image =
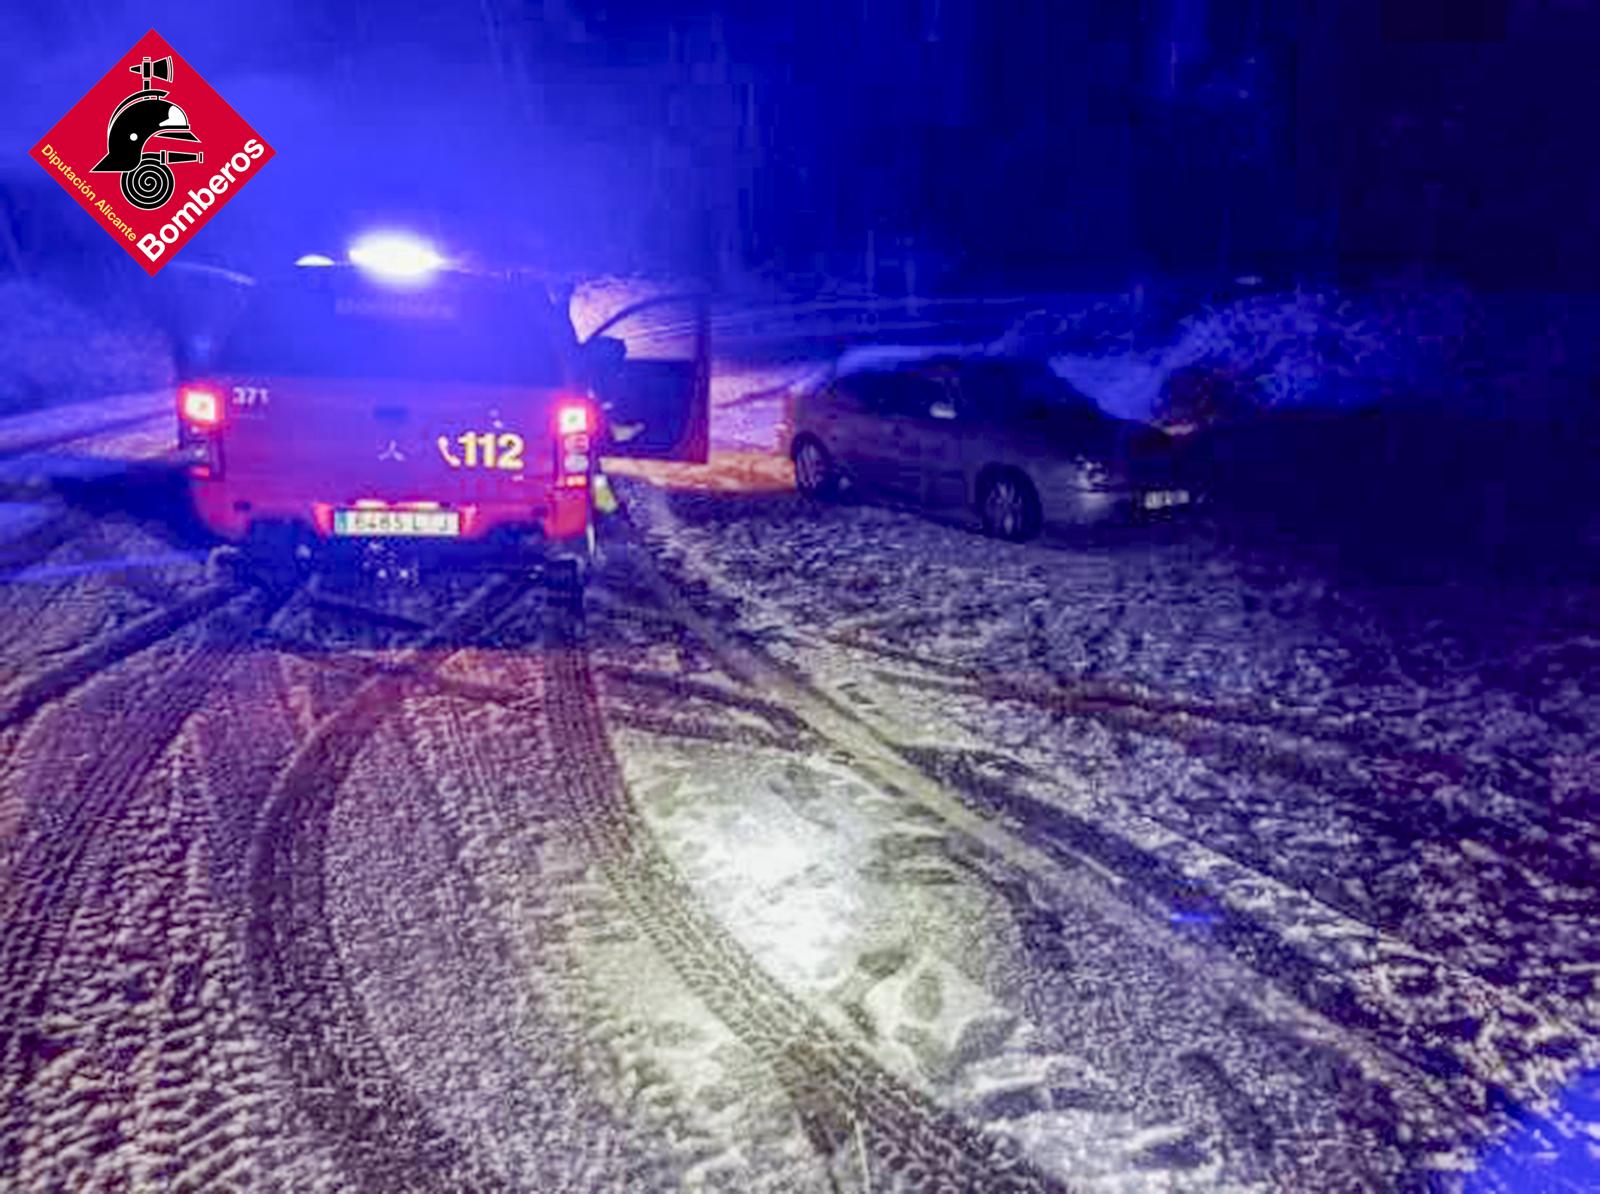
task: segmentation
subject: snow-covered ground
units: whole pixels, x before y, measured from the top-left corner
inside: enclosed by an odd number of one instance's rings
[[[159,390],[112,396],[92,401],[60,404],[0,419],[0,540],[26,539],[30,532],[48,532],[58,513],[49,500],[49,486],[65,478],[106,477],[122,471],[130,461],[153,461],[175,447],[171,391]]]
[[[1600,616],[1590,587],[1465,584],[1399,591],[1349,582],[1310,551],[1242,545],[1203,525],[1012,548],[893,509],[802,504],[774,447],[784,387],[816,363],[809,351],[718,360],[712,465],[618,468],[628,519],[612,525],[582,634],[535,588],[452,577],[414,591],[238,588],[149,512],[76,508],[48,481],[157,457],[171,444],[164,394],[0,424],[0,474],[19,521],[0,525],[0,1021],[0,1170],[26,1185],[826,1190],[1055,1188],[1114,1191],[1390,1189],[1577,1189],[1600,1114],[1583,1071],[1600,1064],[1594,813],[1600,802]],[[752,344],[786,318],[776,305],[722,316]],[[1138,374],[1108,350],[1091,359],[1132,394]],[[592,295],[597,310],[640,293],[621,282]],[[108,412],[129,421],[83,439]],[[821,303],[800,324],[828,331]]]
[[[1508,1123],[1498,1106],[1540,1107],[1600,1053],[1600,938],[1593,926],[1593,862],[1600,850],[1591,815],[1600,790],[1600,625],[1591,588],[1450,587],[1399,592],[1357,589],[1333,578],[1314,557],[1243,548],[1204,528],[1094,545],[1001,546],[905,513],[857,506],[811,508],[771,488],[743,495],[715,481],[704,475],[624,487],[649,541],[691,582],[705,585],[723,620],[1023,836],[1080,853],[1119,877],[1147,913],[1248,969],[1341,1035],[1339,1047],[1393,1063],[1394,1121],[1414,1165],[1456,1171]],[[1588,1131],[1569,1114],[1555,1134]]]

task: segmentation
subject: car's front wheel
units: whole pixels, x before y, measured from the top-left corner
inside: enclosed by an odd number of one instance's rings
[[[1029,480],[1021,473],[1008,470],[994,473],[986,479],[980,494],[979,511],[984,532],[992,537],[1014,542],[1022,542],[1038,536],[1042,523],[1042,510],[1037,492]]]
[[[827,500],[838,495],[840,479],[837,468],[832,458],[820,441],[811,436],[801,436],[794,444],[792,451],[797,490],[803,495],[811,499]]]

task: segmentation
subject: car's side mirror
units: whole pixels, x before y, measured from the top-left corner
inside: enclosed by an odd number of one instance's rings
[[[958,414],[954,405],[945,401],[936,401],[929,408],[930,417],[941,420],[955,420]]]

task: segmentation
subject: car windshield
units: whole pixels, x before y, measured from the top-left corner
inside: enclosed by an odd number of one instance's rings
[[[190,365],[195,369],[233,374],[454,381],[515,385],[555,385],[563,382],[563,328],[540,296],[509,287],[441,286],[419,291],[383,290],[372,286],[264,286],[246,301],[239,316],[215,342],[189,344]]]

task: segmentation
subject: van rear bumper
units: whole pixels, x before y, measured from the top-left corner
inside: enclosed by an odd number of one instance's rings
[[[564,545],[576,546],[587,539],[590,523],[590,490],[586,487],[546,491],[538,503],[480,501],[456,506],[446,503],[438,507],[459,513],[460,536],[426,540],[399,538],[378,540],[387,543],[429,544],[431,550],[459,551],[512,546],[558,553]],[[333,527],[335,510],[355,507],[355,500],[290,498],[231,481],[192,480],[190,490],[197,517],[212,533],[229,542],[242,543],[259,535],[262,528],[276,528],[277,533],[291,532],[303,541],[328,546],[360,544],[374,539],[335,536]],[[404,502],[394,502],[396,508],[408,508]]]

